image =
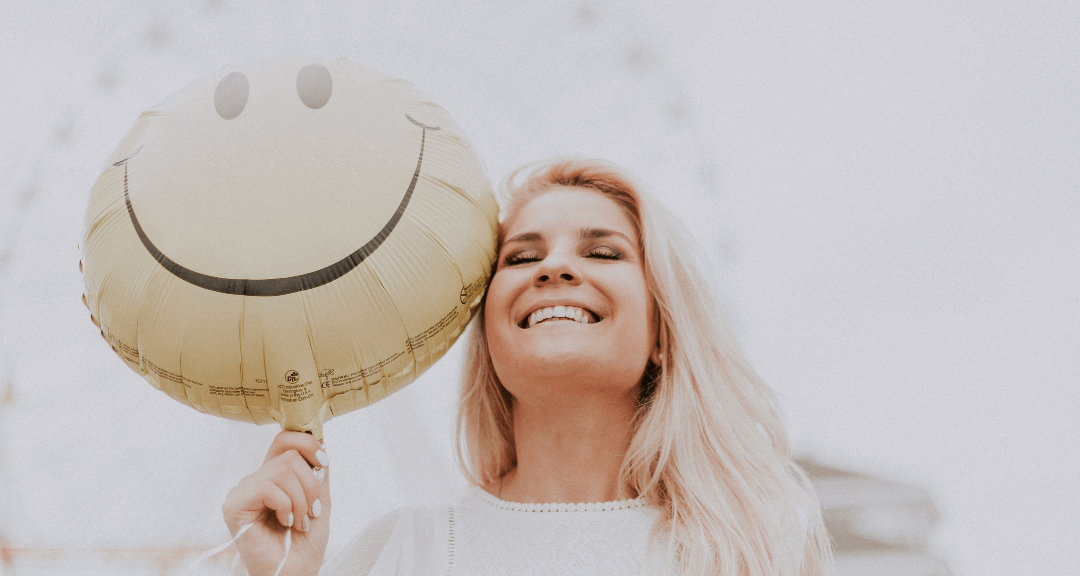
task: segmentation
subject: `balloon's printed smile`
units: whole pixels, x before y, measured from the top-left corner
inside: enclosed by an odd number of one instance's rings
[[[423,125],[406,114],[407,120],[422,129],[421,146],[415,170],[410,183],[399,205],[390,219],[374,237],[354,252],[337,262],[318,270],[290,277],[266,279],[239,279],[210,276],[187,268],[170,259],[157,248],[141,227],[130,200],[128,190],[128,161],[140,152],[141,147],[130,156],[113,164],[117,166],[124,165],[124,198],[130,219],[139,238],[146,249],[166,270],[181,279],[205,289],[227,294],[257,296],[278,296],[315,288],[330,283],[351,271],[368,257],[383,243],[399,222],[411,198],[421,169],[427,130],[437,130],[441,128]]]

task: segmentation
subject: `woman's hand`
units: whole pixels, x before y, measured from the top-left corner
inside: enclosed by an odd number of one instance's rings
[[[285,553],[284,544],[287,526],[292,525],[291,548],[281,576],[304,576],[317,574],[322,564],[328,539],[330,506],[328,461],[319,441],[310,434],[286,431],[278,434],[269,449],[262,466],[230,490],[222,507],[224,518],[230,532],[234,536],[244,525],[255,522],[236,542],[241,557],[250,576],[273,576]]]

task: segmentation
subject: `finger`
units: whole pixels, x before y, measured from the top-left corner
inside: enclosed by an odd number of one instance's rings
[[[244,525],[260,519],[266,515],[268,508],[271,515],[278,515],[281,525],[288,525],[287,519],[292,510],[292,501],[284,491],[276,484],[272,472],[264,467],[245,478],[236,486],[230,490],[222,507],[223,516],[231,533],[235,534],[238,529]]]
[[[322,503],[324,514],[328,511],[331,504],[329,473],[329,468],[322,468],[316,472],[317,476],[321,474],[322,479],[320,483],[320,499]]]
[[[317,454],[323,450],[321,443],[310,434],[290,431],[283,431],[277,435],[268,450],[264,463],[269,461],[290,450],[296,450],[312,467],[324,466],[328,463],[324,451],[321,455]]]
[[[307,513],[313,517],[318,517],[321,513],[322,504],[320,500],[321,492],[321,487],[317,479],[318,472],[310,467],[306,461],[296,452],[291,451],[282,456],[289,456],[288,462],[293,472],[301,486],[304,492],[306,500],[310,505],[310,509]],[[324,467],[317,470],[326,470]]]
[[[270,480],[265,480],[259,484],[259,492],[261,496],[261,502],[262,506],[271,510],[281,525],[285,527],[291,526],[294,520],[295,513],[292,499],[289,496],[279,485]]]
[[[313,501],[311,505],[312,509],[310,514],[310,521],[311,535],[318,537],[323,533],[328,533],[331,514],[330,489],[329,486],[329,468],[321,468],[323,475],[323,482],[320,486],[320,491],[318,508],[319,516],[314,516],[316,505]]]
[[[289,498],[291,502],[291,510],[294,515],[293,528],[301,526],[300,521],[303,517],[308,515],[310,503],[305,493],[304,488],[293,467],[293,463],[287,459],[275,460],[276,467],[273,474],[274,482]]]

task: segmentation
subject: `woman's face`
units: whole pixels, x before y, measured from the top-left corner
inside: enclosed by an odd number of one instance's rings
[[[518,399],[598,393],[636,396],[647,361],[657,348],[655,307],[646,284],[639,240],[629,216],[613,200],[591,189],[559,186],[551,188],[529,201],[501,226],[504,240],[499,251],[496,271],[488,289],[485,307],[485,329],[495,372],[508,391]]]

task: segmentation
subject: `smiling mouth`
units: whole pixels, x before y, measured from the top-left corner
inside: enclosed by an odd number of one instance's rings
[[[540,308],[530,314],[522,320],[519,326],[526,329],[541,323],[560,321],[572,321],[584,324],[593,324],[602,320],[597,314],[586,309],[575,306],[569,306],[559,305],[548,307]]]
[[[289,277],[264,279],[226,278],[211,276],[185,267],[166,256],[150,239],[139,222],[130,199],[128,184],[129,161],[142,150],[141,146],[130,156],[112,165],[124,167],[124,200],[133,228],[147,251],[161,266],[177,277],[201,288],[226,294],[256,296],[279,296],[316,288],[334,281],[353,270],[381,245],[395,228],[409,203],[418,180],[422,165],[427,131],[441,128],[422,124],[406,114],[408,121],[422,129],[418,159],[411,181],[396,210],[389,220],[371,240],[341,260],[321,269]]]

